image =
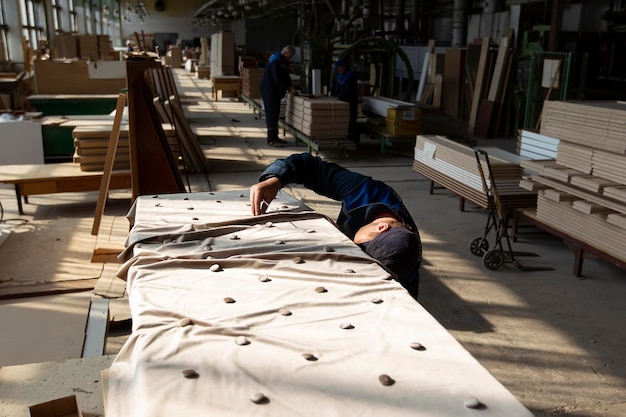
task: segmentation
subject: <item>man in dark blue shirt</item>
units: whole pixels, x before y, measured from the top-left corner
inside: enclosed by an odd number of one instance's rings
[[[267,131],[267,141],[268,145],[276,147],[283,147],[288,143],[278,138],[278,124],[280,112],[281,101],[284,97],[287,90],[292,94],[296,94],[296,89],[292,84],[290,76],[289,64],[295,53],[295,49],[291,46],[285,46],[282,50],[271,55],[265,67],[263,75],[260,84],[260,88],[264,106]]]
[[[335,61],[336,79],[332,82],[330,94],[337,97],[342,101],[349,103],[350,114],[349,119],[348,139],[352,140],[356,144],[360,144],[360,137],[357,124],[358,100],[357,81],[355,75],[348,66],[347,62],[342,59]]]
[[[415,298],[418,294],[419,272],[422,256],[421,243],[417,227],[409,212],[396,192],[384,183],[313,156],[308,153],[290,155],[287,159],[279,159],[270,164],[261,175],[258,183],[250,188],[250,199],[253,215],[263,214],[269,204],[276,196],[280,188],[291,183],[301,184],[319,194],[335,200],[342,201],[342,207],[336,222],[340,230],[357,244],[367,253],[378,261],[394,274],[397,281],[401,283]]]

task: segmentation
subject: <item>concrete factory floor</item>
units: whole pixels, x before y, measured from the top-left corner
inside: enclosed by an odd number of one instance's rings
[[[524,228],[513,246],[515,251],[530,252],[538,256],[517,258],[522,266],[554,268],[546,271],[525,271],[507,263],[497,271],[489,270],[467,249],[471,240],[483,234],[487,218],[487,212],[468,203],[464,212],[458,209],[458,197],[442,188],[429,195],[429,181],[412,170],[412,143],[396,144],[383,156],[378,142],[365,137],[361,145],[347,156],[343,152],[321,151],[320,156],[390,184],[400,194],[420,229],[424,254],[419,301],[435,318],[505,386],[536,415],[589,417],[626,415],[626,327],[622,327],[626,317],[626,273],[603,260],[585,259],[582,279],[572,275],[574,256],[561,240],[533,228]],[[290,146],[281,149],[266,147],[264,124],[246,104],[231,99],[209,100],[208,82],[178,71],[180,95],[197,98],[202,103],[189,108],[190,122],[200,128],[200,142],[211,164],[208,185],[203,175],[190,178],[194,191],[246,189],[253,184],[264,167],[275,159],[306,150],[287,135]],[[98,193],[73,193],[33,197],[25,207],[26,215],[18,216],[13,190],[4,186],[0,191],[5,219],[20,218],[25,223],[13,222],[15,229],[0,248],[0,254],[10,250],[17,237],[30,235],[30,241],[45,245],[89,235]],[[465,125],[433,111],[424,112],[423,133],[472,138],[479,143],[514,148],[514,140],[482,140],[469,137]],[[107,346],[108,364],[121,347],[129,331],[129,315],[125,298],[111,299],[111,324]],[[123,244],[124,215],[130,204],[128,193],[114,192],[107,204],[101,234],[109,233],[118,244]],[[335,218],[340,205],[298,186],[290,186],[283,189],[314,209]],[[40,281],[45,281],[49,272],[58,269],[63,256],[54,251],[39,250],[36,254]],[[65,324],[50,320],[33,325],[30,336],[22,346],[16,341],[10,346],[22,355],[47,341],[36,339],[38,328],[61,328]],[[20,318],[14,315],[11,327],[0,327],[1,339],[21,337]],[[64,224],[65,236],[46,235],[47,224]],[[43,354],[28,362],[76,358],[81,356],[47,357]],[[12,266],[1,264],[0,269],[0,287],[10,279],[4,272]],[[105,264],[99,276],[113,275],[116,264]],[[11,401],[0,388],[0,417],[3,404]],[[0,317],[6,307],[16,300],[0,300]],[[0,385],[6,384],[6,377],[4,366],[0,371]],[[7,262],[25,262],[13,255]],[[67,366],[80,367],[80,362],[69,361]],[[28,260],[30,253],[21,253]]]

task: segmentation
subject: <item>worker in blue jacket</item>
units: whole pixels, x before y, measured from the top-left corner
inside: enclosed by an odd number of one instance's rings
[[[292,94],[296,94],[297,92],[291,81],[290,75],[289,64],[295,53],[295,49],[289,45],[282,48],[282,50],[271,55],[265,67],[260,84],[260,88],[264,106],[267,131],[267,141],[268,145],[276,147],[283,147],[288,143],[278,138],[278,123],[280,115],[280,109],[281,101],[284,97],[287,90]]]
[[[381,262],[413,296],[417,298],[419,279],[419,269],[422,257],[421,242],[416,224],[398,194],[388,185],[364,175],[349,170],[337,164],[327,162],[308,153],[290,155],[287,159],[278,159],[268,166],[261,175],[258,183],[250,188],[250,199],[253,215],[263,214],[280,189],[291,183],[301,184],[321,195],[342,202],[342,207],[336,222],[340,230],[371,256]]]
[[[358,100],[357,81],[355,75],[349,67],[346,61],[342,59],[338,59],[335,63],[336,78],[331,85],[330,92],[332,96],[336,96],[342,101],[349,103],[349,120],[348,139],[358,144],[360,143],[360,135],[358,131],[357,119],[358,107]]]

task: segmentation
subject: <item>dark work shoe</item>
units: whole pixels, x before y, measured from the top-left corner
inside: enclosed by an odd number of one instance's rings
[[[272,147],[283,147],[287,146],[287,142],[279,139],[280,140],[273,140],[275,141],[268,142],[268,145]]]

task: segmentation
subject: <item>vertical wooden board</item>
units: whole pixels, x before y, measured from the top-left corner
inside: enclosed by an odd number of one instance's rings
[[[144,58],[139,58],[127,61],[128,97],[129,119],[129,149],[131,161],[131,169],[132,191],[133,201],[138,195],[149,194],[158,194],[178,192],[185,192],[185,188],[177,166],[162,128],[161,123],[152,102],[153,98],[150,94],[144,75],[145,70],[152,68],[158,68],[162,65],[152,59]]]
[[[475,135],[480,137],[487,138],[491,133],[490,131],[491,121],[494,111],[495,103],[484,98],[481,103],[478,113],[478,116],[474,132]]]
[[[500,39],[499,47],[492,79],[487,98],[489,101],[496,102],[498,101],[503,87],[503,79],[505,74],[507,63],[508,63],[509,47],[511,39],[510,37],[505,36]]]
[[[481,40],[481,47],[475,85],[470,111],[468,126],[470,131],[473,132],[475,127],[479,108],[480,102],[484,95],[485,77],[486,73],[490,42],[490,38],[486,37]]]
[[[123,117],[124,109],[126,101],[126,94],[119,93],[114,121],[109,140],[106,157],[104,164],[104,169],[99,190],[99,192],[91,234],[97,236],[100,225],[100,222],[103,214],[106,201],[108,194],[112,172],[116,158],[117,149],[119,141],[121,124]]]
[[[466,48],[446,48],[443,84],[442,108],[444,113],[456,118],[459,116],[459,108],[462,82],[463,78],[462,74],[464,70]]]

